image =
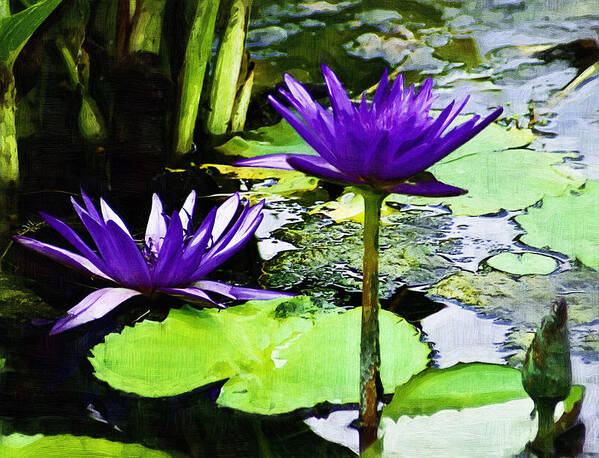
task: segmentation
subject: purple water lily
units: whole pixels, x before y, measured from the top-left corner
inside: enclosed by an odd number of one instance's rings
[[[434,100],[432,79],[426,80],[417,94],[412,84],[406,91],[400,74],[390,86],[386,69],[370,104],[364,95],[359,105],[352,102],[335,74],[325,65],[321,65],[331,102],[331,110],[325,109],[313,99],[303,86],[290,76],[285,74],[287,89],[280,92],[297,114],[273,97],[269,98],[274,107],[318,155],[278,154],[242,160],[237,165],[296,170],[334,182],[357,186],[364,200],[362,312],[360,354],[360,399],[359,412],[360,434],[360,452],[364,453],[377,439],[379,419],[377,408],[381,383],[378,309],[378,272],[380,211],[383,200],[389,193],[397,193],[436,197],[461,195],[468,191],[441,182],[425,170],[474,137],[501,114],[502,108],[497,109],[483,119],[477,115],[455,127],[450,127],[467,102],[468,97],[460,103],[452,102],[435,117],[429,114]]]
[[[322,68],[330,99],[332,110],[327,110],[314,100],[302,85],[286,73],[285,80],[288,90],[280,89],[282,95],[296,111],[297,115],[272,96],[268,98],[275,108],[319,155],[278,154],[242,160],[237,165],[295,170],[343,184],[364,185],[384,193],[397,193],[426,196],[450,196],[464,194],[465,190],[438,181],[429,173],[421,173],[475,136],[501,114],[502,108],[497,109],[483,119],[478,115],[449,130],[447,129],[466,105],[468,98],[459,103],[453,101],[435,117],[430,116],[430,110],[435,97],[432,93],[433,80],[427,78],[417,95],[413,85],[405,90],[401,73],[390,86],[386,69],[383,74],[371,104],[367,102],[365,94],[359,104],[353,104],[334,72],[323,63]]]
[[[163,211],[163,205],[158,195],[154,194],[143,245],[141,250],[123,221],[102,198],[99,212],[89,197],[82,191],[85,209],[71,197],[73,207],[97,247],[97,252],[88,246],[71,227],[50,215],[40,212],[45,221],[68,241],[78,253],[22,236],[15,236],[13,240],[73,269],[118,283],[119,287],[102,288],[91,293],[67,312],[67,317],[58,320],[49,334],[56,334],[103,316],[128,299],[137,295],[150,295],[156,291],[181,297],[188,301],[208,306],[225,307],[210,296],[208,292],[234,299],[270,299],[287,295],[283,293],[234,286],[215,281],[206,280],[205,276],[234,255],[251,237],[262,220],[264,201],[252,207],[248,204],[241,206],[239,194],[235,194],[208,214],[196,231],[192,227],[192,218],[197,194],[192,190],[179,213],[175,210],[169,218]]]

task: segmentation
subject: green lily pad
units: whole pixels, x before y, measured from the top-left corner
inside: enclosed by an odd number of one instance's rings
[[[154,458],[163,457],[183,457],[182,453],[171,451],[167,452],[151,449],[138,444],[115,442],[104,439],[93,438],[85,436],[77,436],[65,434],[50,436],[39,434],[32,436],[16,433],[6,436],[0,436],[0,457],[13,458],[83,456],[107,456],[150,457]]]
[[[259,180],[276,179],[275,183],[262,183],[254,184],[248,194],[252,201],[258,201],[259,199],[273,195],[284,196],[289,196],[316,189],[319,182],[318,178],[306,175],[300,172],[295,171],[252,167],[239,167],[221,164],[203,164],[200,168],[204,169],[211,168],[215,169],[228,178],[239,179]]]
[[[558,197],[545,197],[540,208],[529,208],[527,214],[519,215],[516,219],[527,232],[522,238],[523,242],[536,247],[546,247],[565,254],[596,270],[599,270],[599,213],[596,206],[599,201],[599,181],[588,181],[583,188]]]
[[[556,269],[557,263],[554,258],[533,253],[524,253],[520,255],[512,253],[502,253],[492,257],[487,260],[487,264],[495,269],[518,275],[526,275],[535,274],[546,275],[551,273]]]
[[[583,180],[576,176],[575,172],[558,163],[568,156],[522,149],[513,149],[497,152],[487,151],[464,155],[460,150],[469,146],[470,142],[429,169],[439,181],[469,190],[467,194],[455,197],[433,198],[399,195],[395,194],[389,197],[389,201],[419,205],[436,205],[443,204],[448,205],[454,215],[469,215],[474,216],[495,213],[503,209],[508,210],[522,209],[532,205],[546,196],[559,196],[571,187],[583,185]]]
[[[145,321],[125,330],[120,334],[110,334],[104,343],[93,348],[91,362],[98,378],[107,382],[114,388],[148,397],[173,396],[228,377],[217,402],[222,405],[250,412],[265,414],[283,413],[327,401],[333,403],[359,402],[359,371],[360,309],[340,313],[343,309],[324,309],[316,307],[306,296],[268,301],[253,301],[221,311],[191,309],[172,310],[163,323]],[[382,379],[388,393],[427,366],[430,349],[426,343],[421,342],[419,332],[408,323],[389,312],[381,311]]]
[[[520,371],[506,366],[482,363],[459,363],[446,369],[430,368],[413,377],[408,383],[398,386],[392,402],[384,408],[383,415],[396,421],[403,415],[430,415],[441,410],[453,409],[458,410],[490,404],[496,404],[529,397],[522,386]]]
[[[310,301],[305,296],[267,301],[253,301],[223,310],[208,309],[200,310],[189,307],[171,310],[167,318],[162,322],[144,321],[132,327],[127,327],[119,334],[109,334],[102,343],[95,346],[89,359],[94,368],[96,377],[106,382],[114,388],[148,397],[157,397],[178,395],[204,385],[226,379],[268,358],[272,348],[297,333],[303,332],[312,327],[310,315],[275,318],[278,307],[289,301],[299,303],[300,308],[305,309],[305,303]]]
[[[537,419],[530,419],[534,404],[530,397],[506,402],[456,410],[441,410],[431,415],[417,416],[413,417],[403,416],[396,420],[383,414],[379,433],[382,437],[377,445],[382,449],[382,456],[478,457],[511,457],[519,454],[535,436],[537,429]]]
[[[359,360],[361,309],[357,308],[339,315],[332,315],[322,319],[310,330],[295,340],[289,341],[273,352],[274,361],[263,365],[258,372],[244,374],[228,381],[223,387],[217,402],[221,405],[255,413],[270,415],[283,413],[325,402],[337,404],[354,403],[359,402]],[[390,393],[398,385],[406,382],[410,377],[426,368],[430,351],[428,345],[420,341],[418,331],[404,320],[387,311],[380,311],[381,379],[386,393]]]
[[[416,376],[403,387],[399,387],[391,404],[384,408],[379,433],[382,437],[373,447],[381,452],[382,456],[477,457],[481,456],[508,457],[518,455],[536,435],[538,419],[530,417],[535,403],[524,393],[522,397],[517,391],[516,382],[521,383],[519,371],[502,366],[476,363],[458,365],[445,369],[430,369]],[[554,431],[557,436],[576,424],[584,393],[584,386],[574,385],[567,399],[556,406]],[[396,397],[400,392],[409,399],[401,405],[401,399],[396,405]],[[429,411],[418,415],[413,409],[418,404]],[[452,392],[453,382],[458,393],[462,392],[463,396],[454,396]],[[435,407],[429,395],[439,403]],[[468,396],[467,389],[471,389],[472,397]],[[477,386],[476,380],[480,380],[482,386]]]
[[[281,120],[280,122],[272,126],[263,127],[246,133],[244,138],[238,136],[234,137],[224,144],[216,148],[219,151],[226,155],[233,156],[240,156],[248,158],[274,154],[286,153],[316,155],[317,154],[297,133],[285,120]]]

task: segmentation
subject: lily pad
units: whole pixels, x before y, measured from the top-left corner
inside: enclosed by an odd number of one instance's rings
[[[259,372],[244,374],[228,381],[222,388],[218,401],[220,405],[260,414],[271,415],[287,412],[325,402],[338,404],[357,403],[359,399],[359,360],[361,309],[357,308],[339,315],[332,315],[322,319],[310,330],[296,339],[279,346],[273,354],[273,362],[262,366]],[[404,320],[387,311],[381,311],[380,318],[381,366],[381,379],[386,393],[393,392],[394,387],[406,382],[410,377],[426,368],[430,351],[428,345],[420,341],[418,331]]]
[[[322,310],[303,297],[270,301],[254,301],[222,311],[190,309],[172,310],[163,323],[144,321],[120,333],[107,336],[106,342],[93,348],[91,361],[97,377],[107,382],[114,388],[149,397],[177,395],[216,381],[228,378],[217,401],[221,405],[255,413],[270,414],[287,412],[327,401],[331,403],[359,402],[359,375],[360,309],[339,313],[344,309]],[[404,320],[389,312],[381,311],[382,379],[388,393],[427,366],[430,350],[427,344],[420,341],[420,333]]]
[[[65,434],[50,436],[45,436],[41,434],[30,436],[15,433],[7,436],[0,436],[0,456],[10,458],[82,456],[109,456],[150,457],[154,458],[163,457],[184,457],[182,453],[171,451],[167,452],[151,449],[138,444],[117,442],[84,436],[77,436]]]
[[[557,268],[557,263],[554,258],[534,253],[524,253],[520,255],[512,253],[502,253],[492,257],[487,260],[487,264],[495,269],[518,275],[526,275],[535,274],[546,275],[551,273]]]
[[[227,177],[236,179],[260,180],[264,182],[253,185],[252,189],[249,193],[252,200],[259,200],[260,198],[272,195],[285,196],[289,196],[304,192],[313,190],[317,188],[319,180],[315,177],[308,176],[300,172],[285,170],[263,168],[251,167],[238,167],[220,164],[204,164],[199,168],[214,168]],[[272,180],[267,179],[276,179],[276,181]]]
[[[488,150],[470,154],[463,154],[462,149],[471,147],[470,142],[451,154],[443,161],[429,168],[438,180],[469,190],[467,194],[455,197],[439,198],[428,198],[393,194],[388,201],[418,205],[436,205],[443,204],[449,206],[454,215],[482,215],[497,212],[501,210],[518,210],[532,205],[546,196],[559,196],[570,188],[582,185],[583,181],[575,172],[558,163],[568,156],[522,149],[513,149],[497,152]]]
[[[441,410],[453,409],[458,410],[492,404],[496,404],[529,397],[522,387],[521,375],[520,371],[506,366],[482,363],[459,363],[446,369],[430,368],[413,377],[408,383],[398,386],[392,402],[384,408],[383,415],[396,421],[403,415],[415,416],[420,415],[430,415]]]
[[[145,321],[124,329],[120,334],[109,334],[102,343],[95,346],[89,359],[95,370],[95,376],[117,389],[149,397],[157,397],[177,395],[211,383],[226,379],[270,357],[270,349],[297,333],[313,327],[310,315],[275,318],[278,306],[284,306],[285,302],[304,302],[309,300],[305,296],[267,301],[253,301],[221,311],[212,309],[199,310],[186,306],[179,310],[173,308],[164,322]],[[305,309],[305,304],[300,304],[300,309]]]
[[[599,201],[599,181],[588,181],[583,188],[558,197],[546,197],[539,208],[529,208],[527,214],[519,215],[516,219],[527,232],[522,238],[523,242],[536,247],[546,247],[565,254],[596,270],[599,270],[599,213],[596,206]]]
[[[458,410],[441,410],[429,416],[401,416],[398,420],[383,415],[379,432],[382,437],[378,445],[382,450],[382,456],[423,456],[446,457],[511,457],[519,454],[530,440],[534,439],[537,429],[537,420],[530,417],[534,406],[532,399],[525,398],[502,403]]]
[[[297,154],[318,155],[297,133],[284,119],[278,123],[272,126],[263,127],[246,133],[244,138],[238,136],[234,137],[224,144],[216,148],[219,151],[226,155],[233,156],[241,156],[246,158],[283,153],[292,153]]]

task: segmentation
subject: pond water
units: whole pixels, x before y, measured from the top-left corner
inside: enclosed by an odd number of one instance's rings
[[[469,94],[468,113],[484,114],[501,104],[505,109],[500,123],[507,128],[533,129],[533,142],[515,143],[513,150],[527,149],[554,154],[564,176],[599,180],[599,70],[571,84],[575,78],[599,60],[599,12],[596,0],[507,0],[409,1],[377,0],[319,1],[255,0],[247,46],[256,64],[255,92],[263,100],[287,71],[324,97],[319,64],[325,61],[356,95],[374,85],[384,67],[402,72],[410,84],[433,76],[438,95],[435,109]],[[350,425],[357,417],[355,406],[309,409],[273,417],[250,415],[215,405],[222,382],[175,397],[152,399],[123,394],[95,378],[87,358],[91,347],[140,317],[163,320],[167,313],[161,305],[140,303],[85,330],[52,337],[31,318],[54,319],[88,289],[79,277],[51,263],[41,264],[12,248],[4,260],[6,272],[17,264],[22,277],[2,274],[0,333],[0,433],[71,434],[105,438],[193,456],[353,456],[358,449],[358,434]],[[417,325],[435,352],[434,364],[441,368],[475,360],[519,367],[534,332],[558,293],[570,303],[570,328],[574,382],[587,387],[579,427],[570,447],[583,457],[599,453],[599,276],[592,262],[583,263],[559,249],[545,250],[537,244],[526,245],[525,206],[483,211],[439,205],[401,201],[388,203],[381,235],[381,305]],[[347,217],[352,196],[338,187],[321,184],[317,189],[285,196],[269,195],[266,217],[257,232],[258,245],[246,248],[238,261],[226,264],[218,276],[239,282],[311,295],[319,302],[351,307],[360,301],[360,224]],[[489,431],[476,430],[475,417],[502,413],[481,411],[462,418],[447,417],[420,426],[416,420],[399,433],[389,426],[384,435],[393,456],[470,456],[508,456],[526,452],[500,448],[504,436],[529,433],[497,425],[498,438],[488,438]],[[211,172],[195,171],[142,183],[129,182],[125,171],[110,184],[91,174],[80,179],[94,190],[112,192],[120,211],[140,233],[149,198],[138,191],[158,187],[172,206],[191,185],[202,195],[227,193],[238,189],[262,192],[275,182],[230,179]],[[33,179],[24,184],[20,227],[40,240],[56,241],[50,230],[36,225],[35,211],[41,209],[57,215],[69,215],[65,195],[78,189],[75,177],[60,183],[60,172],[51,171],[47,180]],[[547,275],[511,275],[495,268],[486,260],[502,252],[543,254],[554,263]],[[441,442],[455,434],[455,421],[468,425],[479,442],[457,439],[445,448],[420,454],[417,447],[436,433]],[[250,110],[249,128],[258,128],[277,121],[264,102],[256,99]],[[53,166],[64,171],[77,169],[76,152],[67,151]],[[21,298],[23,289],[33,289],[45,302]],[[531,404],[516,404],[509,409],[530,414]],[[225,161],[217,153],[205,151],[214,162]],[[517,164],[509,177],[520,177]],[[203,211],[215,202],[205,198]],[[43,175],[32,166],[32,176]],[[467,442],[472,448],[457,452]],[[35,282],[22,280],[33,275]]]

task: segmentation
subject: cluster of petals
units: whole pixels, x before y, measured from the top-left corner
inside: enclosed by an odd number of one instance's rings
[[[296,113],[272,96],[268,99],[280,114],[315,151],[318,155],[278,154],[242,160],[237,165],[296,170],[335,182],[373,188],[383,193],[397,193],[427,196],[450,196],[464,194],[465,190],[439,182],[431,174],[422,172],[474,137],[501,114],[502,108],[497,109],[483,119],[477,115],[457,126],[448,129],[466,105],[468,97],[460,103],[452,102],[436,116],[431,116],[431,107],[436,97],[432,94],[433,81],[427,78],[417,94],[413,85],[405,90],[401,74],[390,84],[385,69],[371,103],[364,94],[360,103],[353,103],[333,71],[325,65],[321,65],[332,108],[327,110],[314,100],[305,88],[289,75],[285,75],[287,90],[281,88],[280,92]]]
[[[224,306],[212,298],[209,292],[233,299],[270,299],[286,295],[282,293],[241,287],[204,279],[207,275],[239,251],[255,232],[263,217],[263,202],[253,206],[241,204],[237,192],[208,214],[197,229],[193,231],[192,222],[196,193],[192,190],[180,211],[175,211],[168,217],[163,210],[163,205],[157,194],[153,195],[152,206],[141,249],[122,220],[102,198],[99,211],[88,196],[82,191],[83,207],[72,197],[72,205],[98,250],[91,248],[71,227],[53,216],[41,212],[45,221],[70,243],[76,252],[22,236],[15,236],[13,240],[75,270],[114,282],[119,286],[95,290],[67,312],[67,316],[58,320],[50,333],[55,334],[104,316],[127,299],[137,295],[150,295],[156,291],[181,297],[189,302],[200,303],[205,306]]]

